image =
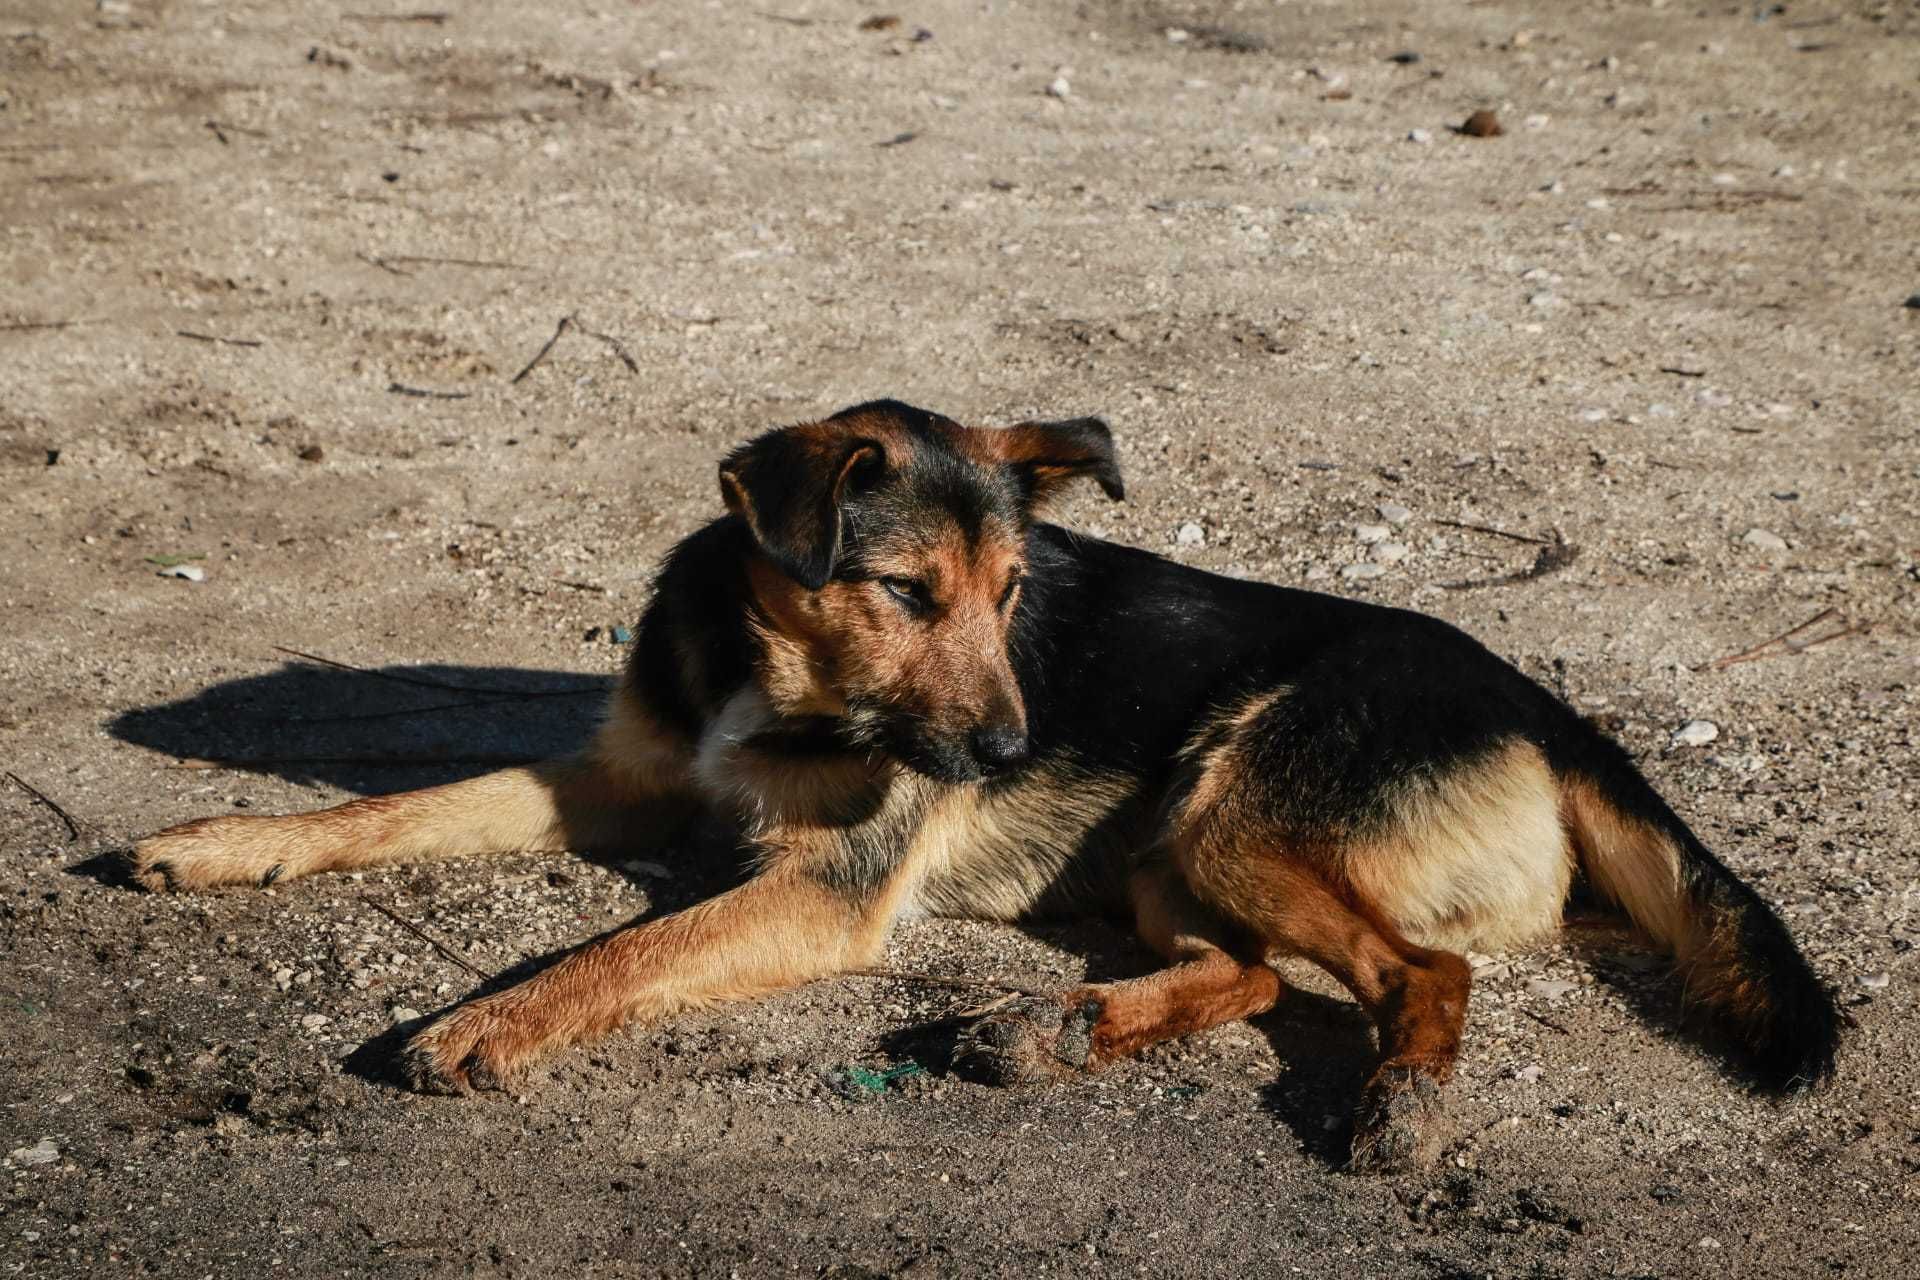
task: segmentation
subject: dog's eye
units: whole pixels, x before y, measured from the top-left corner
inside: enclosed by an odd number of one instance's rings
[[[879,580],[883,588],[900,603],[916,612],[923,611],[931,607],[931,595],[926,583],[917,580],[898,577],[884,577]]]
[[[1023,575],[1017,570],[1011,574],[999,600],[998,607],[1003,611],[1008,607],[1019,587]]]

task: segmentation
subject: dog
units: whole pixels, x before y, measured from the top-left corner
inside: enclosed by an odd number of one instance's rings
[[[150,889],[195,889],[490,852],[595,848],[716,808],[736,820],[754,864],[745,882],[685,911],[624,927],[578,948],[520,984],[455,1006],[414,1034],[402,1053],[416,1085],[441,1091],[503,1086],[536,1058],[642,1020],[763,995],[874,962],[894,921],[919,913],[1002,921],[1058,912],[1120,912],[1168,967],[990,1011],[963,1031],[956,1052],[999,1081],[1055,1080],[1095,1071],[1154,1043],[1268,1011],[1286,994],[1275,960],[1304,956],[1349,989],[1377,1027],[1380,1057],[1356,1105],[1350,1161],[1359,1170],[1414,1166],[1435,1156],[1470,995],[1465,948],[1498,949],[1555,928],[1577,883],[1673,953],[1691,1006],[1709,1016],[1759,1087],[1788,1092],[1831,1077],[1844,1019],[1772,910],[1701,843],[1616,744],[1548,692],[1452,626],[1418,613],[1215,575],[1042,521],[1048,502],[1079,477],[1123,498],[1112,433],[1096,418],[977,429],[892,400],[759,435],[719,466],[725,512],[670,552],[598,734],[579,756],[293,817],[227,816],[186,823],[137,843],[131,874]]]

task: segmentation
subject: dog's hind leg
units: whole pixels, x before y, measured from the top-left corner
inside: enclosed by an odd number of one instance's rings
[[[1260,839],[1257,830],[1233,831],[1234,824],[1198,824],[1178,846],[1179,863],[1198,896],[1257,936],[1270,953],[1298,955],[1320,965],[1352,992],[1377,1025],[1381,1059],[1364,1089],[1356,1114],[1351,1157],[1354,1168],[1368,1170],[1418,1165],[1435,1158],[1446,1131],[1438,1090],[1451,1077],[1460,1046],[1470,987],[1470,968],[1461,955],[1420,947],[1406,940],[1373,905],[1349,886],[1338,888],[1318,869],[1324,860]]]
[[[572,850],[622,843],[649,829],[670,828],[691,813],[690,749],[657,725],[622,691],[594,742],[580,755],[421,790],[357,800],[327,810],[291,816],[225,816],[184,823],[138,842],[131,854],[131,875],[148,889],[197,889],[229,884],[264,884],[316,873],[502,852]]]
[[[1136,872],[1128,885],[1140,938],[1171,962],[1170,967],[1136,979],[1084,986],[1056,1000],[1024,999],[982,1016],[967,1028],[956,1047],[956,1058],[986,1077],[1000,1083],[1045,1080],[1099,1068],[1154,1044],[1268,1011],[1285,992],[1278,974],[1249,951],[1240,932],[1201,906],[1172,867],[1157,865]]]

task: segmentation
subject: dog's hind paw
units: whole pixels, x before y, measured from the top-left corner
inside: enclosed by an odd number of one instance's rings
[[[1402,1064],[1383,1065],[1363,1091],[1355,1117],[1349,1169],[1362,1173],[1391,1173],[1415,1170],[1434,1163],[1450,1131],[1439,1082],[1426,1070]]]
[[[962,1029],[954,1045],[953,1060],[958,1069],[987,1083],[1006,1085],[1054,1081],[1083,1073],[1095,1066],[1093,1030],[1104,1009],[1098,998],[1084,996],[1063,1001],[1030,997],[1016,1000],[979,1017]]]

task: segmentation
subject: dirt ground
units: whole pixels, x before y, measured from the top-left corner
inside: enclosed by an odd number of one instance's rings
[[[1912,750],[1920,674],[1920,252],[1920,7],[1905,2],[1068,4],[925,0],[874,30],[857,4],[463,6],[437,20],[395,7],[32,0],[0,8],[0,1144],[0,1271],[26,1276],[1491,1275],[1907,1275],[1920,1252],[1919,787]],[[516,857],[175,898],[130,890],[112,857],[135,836],[199,814],[298,810],[477,772],[488,759],[560,751],[585,734],[662,551],[716,511],[715,458],[754,430],[885,394],[980,422],[1102,412],[1120,435],[1130,501],[1076,500],[1072,523],[1210,568],[1409,605],[1453,619],[1615,729],[1709,841],[1781,911],[1857,1020],[1834,1088],[1784,1106],[1750,1096],[1680,1026],[1657,960],[1591,929],[1480,965],[1447,1163],[1403,1179],[1342,1173],[1347,1108],[1371,1050],[1365,1022],[1324,983],[1282,1013],[1166,1047],[1078,1089],[1001,1093],[946,1071],[941,1023],[994,989],[863,977],[627,1034],[534,1071],[521,1097],[425,1098],[397,1088],[387,1064],[398,1030],[503,970],[726,882],[734,858],[712,838],[626,860]],[[1145,962],[1100,925],[903,927],[891,969],[1055,988]],[[1708,668],[1827,610],[1809,648]],[[916,1065],[876,1094],[833,1073]],[[1501,137],[1453,130],[1484,107]],[[160,576],[175,555],[205,581]]]

